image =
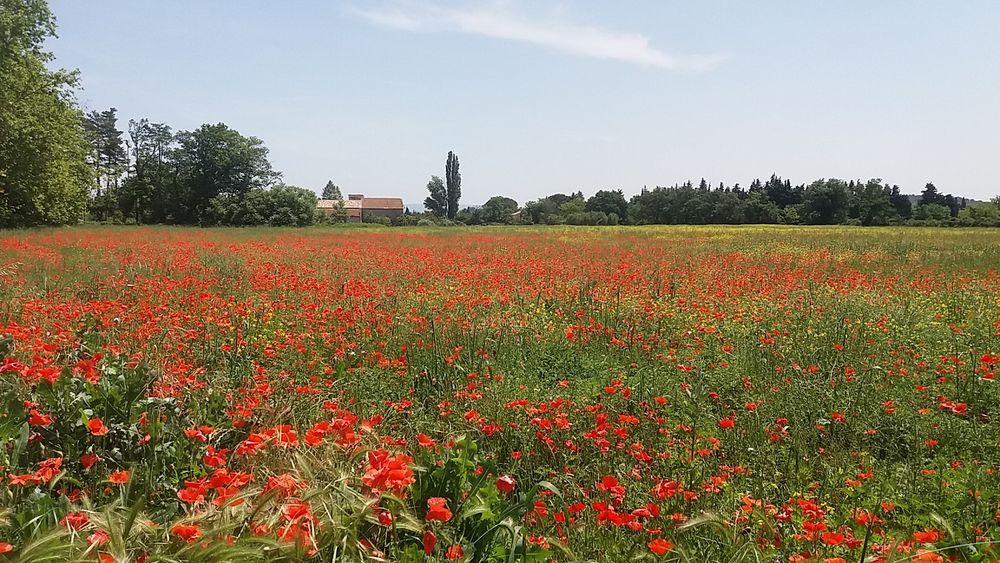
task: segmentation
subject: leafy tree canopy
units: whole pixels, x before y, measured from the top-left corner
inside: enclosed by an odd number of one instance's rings
[[[52,54],[43,50],[44,39],[55,35],[55,22],[45,0],[0,0],[0,226],[5,227],[47,224],[54,225],[78,222],[83,217],[93,172],[87,162],[89,147],[84,136],[82,115],[74,104],[73,93],[77,85],[77,73],[47,69],[45,64],[52,60]]]
[[[429,196],[425,199],[424,204],[425,208],[433,214],[440,217],[447,216],[449,207],[447,192],[445,185],[441,178],[433,175],[427,185]]]

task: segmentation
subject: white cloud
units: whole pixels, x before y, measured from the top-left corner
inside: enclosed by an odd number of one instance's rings
[[[383,27],[411,31],[421,31],[425,26],[425,22],[418,18],[407,15],[398,11],[387,11],[383,12],[375,11],[367,11],[359,10],[356,13],[373,24]]]
[[[408,2],[398,3],[380,10],[363,9],[355,10],[356,14],[373,24],[383,27],[415,32],[459,32],[538,45],[580,56],[625,62],[672,70],[705,71],[713,69],[725,59],[719,55],[680,55],[667,53],[652,46],[648,37],[640,34],[615,32],[600,28],[559,21],[538,22],[515,16],[499,9],[447,9],[436,5]]]

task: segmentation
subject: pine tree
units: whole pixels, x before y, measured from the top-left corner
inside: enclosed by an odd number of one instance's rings
[[[325,186],[322,192],[322,199],[343,199],[343,197],[340,188],[336,185],[330,179]]]
[[[119,189],[128,161],[123,145],[122,131],[117,128],[117,111],[115,107],[105,111],[93,111],[88,113],[83,123],[86,137],[91,147],[88,162],[93,168],[96,181],[90,200],[91,214],[99,220],[106,220],[118,208]]]
[[[943,196],[938,191],[936,187],[933,183],[927,183],[924,190],[922,192],[919,204],[923,205],[936,204],[943,204]]]

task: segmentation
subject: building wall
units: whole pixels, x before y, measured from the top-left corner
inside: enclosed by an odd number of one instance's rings
[[[405,211],[402,209],[363,209],[362,212],[364,217],[375,216],[386,217],[392,219],[402,216]]]
[[[361,194],[349,194],[347,200],[344,200],[344,205],[347,215],[347,221],[351,223],[360,223],[365,221],[369,217],[384,217],[390,219],[398,218],[404,214],[404,207],[400,206],[399,208],[393,207],[400,200],[397,198],[372,198],[371,204],[378,207],[365,207],[366,198]],[[322,207],[318,203],[318,208],[328,215],[334,212],[333,208]]]

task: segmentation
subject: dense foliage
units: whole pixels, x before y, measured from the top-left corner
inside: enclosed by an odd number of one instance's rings
[[[119,189],[109,193],[107,197],[117,201],[118,216],[101,218],[142,223],[198,224],[224,223],[232,215],[240,215],[243,219],[257,217],[269,219],[253,210],[274,198],[265,191],[281,177],[272,168],[268,158],[268,150],[259,138],[244,136],[224,124],[204,125],[193,131],[182,131],[174,134],[168,125],[141,120],[129,122],[130,152],[131,165]],[[233,206],[242,206],[246,212],[238,212]],[[254,224],[267,224],[264,220]]]
[[[808,185],[793,186],[789,180],[773,175],[765,183],[755,179],[747,190],[738,185],[728,187],[722,184],[713,189],[703,179],[697,187],[691,183],[645,190],[627,201],[621,190],[602,190],[586,200],[581,192],[571,195],[557,194],[525,204],[521,222],[544,224],[804,224],[818,225],[847,224],[870,226],[900,224],[982,226],[1000,226],[1000,206],[993,204],[968,207],[964,199],[938,193],[933,183],[928,185],[914,207],[909,196],[901,194],[898,186],[889,186],[877,178],[866,182],[831,179],[817,180]]]
[[[975,226],[1000,227],[1000,197],[989,203],[975,202],[971,204],[965,199],[939,193],[934,185],[929,183],[919,197],[902,194],[898,186],[889,186],[877,178],[866,182],[824,179],[793,187],[789,180],[773,175],[765,183],[755,179],[746,190],[738,184],[728,187],[722,184],[712,189],[704,179],[696,186],[691,183],[647,190],[627,199],[622,190],[599,190],[587,199],[582,191],[569,194],[558,193],[525,203],[522,208],[512,199],[497,195],[481,206],[465,208],[457,213],[452,222],[442,221],[445,205],[444,187],[435,175],[428,187],[431,195],[424,204],[430,214],[401,217],[394,224],[412,225],[429,218],[433,224],[547,224],[551,225],[754,224],[858,225]]]
[[[168,126],[143,120],[128,122],[129,153],[125,149],[123,132],[118,129],[116,108],[81,115],[72,97],[78,81],[75,73],[45,68],[54,56],[43,49],[44,40],[55,35],[55,20],[44,0],[2,0],[0,7],[0,227],[71,224],[84,219],[87,212],[95,220],[191,224],[228,221],[231,216],[263,219],[259,224],[311,224],[314,213],[301,211],[301,194],[289,199],[287,190],[262,192],[280,178],[267,160],[268,150],[260,139],[243,136],[224,124],[204,125],[195,130],[173,134]],[[233,211],[233,206],[243,206],[244,212]]]
[[[22,560],[181,561],[511,561],[996,561],[1000,530],[1000,390],[995,383],[999,358],[1000,234],[930,229],[757,228],[502,229],[395,231],[198,230],[144,227],[44,231],[0,237],[0,551]]]
[[[204,224],[238,226],[267,225],[272,226],[307,226],[313,224],[316,213],[317,197],[313,191],[293,186],[279,185],[266,190],[253,190],[241,195],[237,194],[220,194],[209,200],[210,206],[204,214]]]
[[[75,73],[45,67],[54,57],[42,48],[45,39],[55,35],[54,19],[44,0],[0,0],[0,227],[74,223],[84,218],[91,171],[87,164],[88,145],[84,136],[83,120],[72,99],[77,79]]]
[[[432,217],[445,218],[450,221],[454,221],[459,211],[459,203],[461,196],[461,174],[459,170],[460,165],[458,156],[449,150],[446,160],[445,169],[445,181],[434,174],[426,186],[429,194],[423,204]]]

